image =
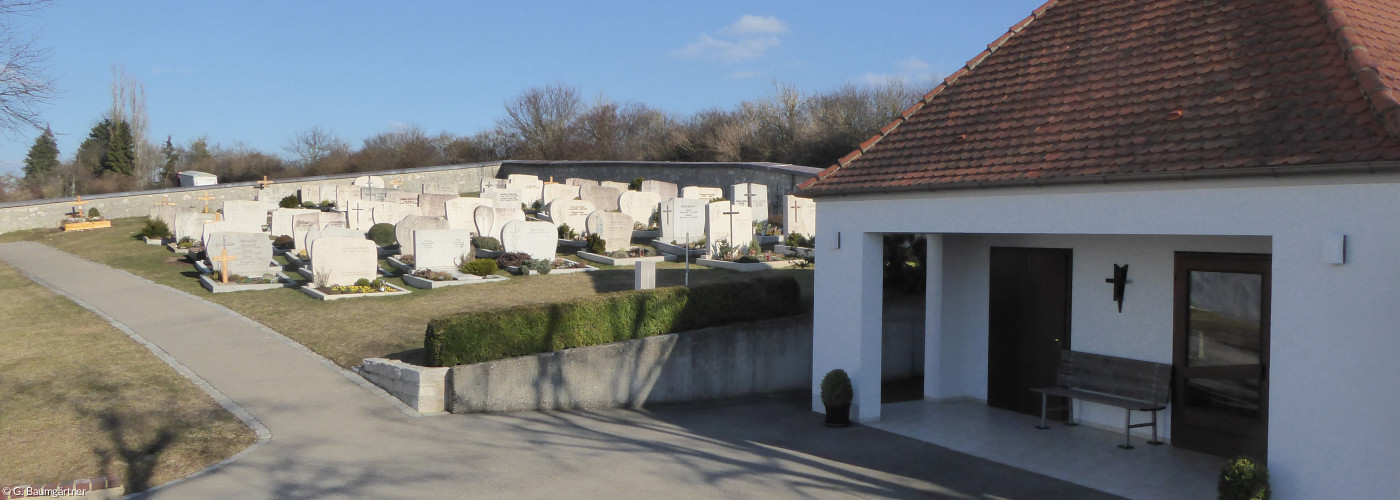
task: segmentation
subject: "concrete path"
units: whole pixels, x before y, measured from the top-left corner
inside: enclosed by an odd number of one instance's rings
[[[452,498],[463,497],[524,498],[633,497],[668,498],[758,497],[767,498],[828,497],[1061,498],[1114,498],[1105,494],[863,426],[837,430],[822,428],[820,416],[804,410],[805,401],[774,399],[665,407],[652,411],[531,412],[518,414],[419,416],[347,372],[263,326],[203,299],[34,243],[0,244],[0,258],[39,282],[92,309],[172,358],[172,362],[261,431],[263,441],[219,467],[149,492],[151,498]]]

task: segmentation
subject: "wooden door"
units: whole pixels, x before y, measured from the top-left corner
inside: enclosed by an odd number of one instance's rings
[[[1267,459],[1268,379],[1271,256],[1264,254],[1216,254],[1177,252],[1175,259],[1174,375],[1172,401],[1172,443],[1177,446],[1222,456],[1246,454],[1262,461]]]
[[[991,251],[990,280],[988,375],[987,405],[1040,416],[1041,397],[1030,388],[1051,386],[1055,384],[1059,350],[1070,348],[1070,306],[1071,250],[1062,249],[993,247]],[[1052,406],[1063,406],[1063,401],[1051,401]]]

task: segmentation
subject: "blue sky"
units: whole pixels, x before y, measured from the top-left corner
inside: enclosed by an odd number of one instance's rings
[[[201,135],[227,148],[239,143],[276,155],[294,134],[314,126],[326,127],[356,147],[369,136],[409,124],[466,136],[493,126],[506,101],[527,88],[559,81],[576,87],[589,99],[602,95],[619,102],[636,101],[682,115],[711,107],[728,108],[771,91],[773,79],[812,92],[892,76],[919,79],[949,75],[1044,0],[949,0],[868,2],[648,1],[569,2],[551,1],[479,2],[266,1],[262,2],[151,1],[113,2],[64,0],[13,22],[50,51],[48,72],[62,94],[39,110],[58,136],[61,155],[67,160],[109,104],[113,66],[121,66],[145,85],[150,137],[185,143]],[[0,172],[17,173],[37,131],[0,136]]]

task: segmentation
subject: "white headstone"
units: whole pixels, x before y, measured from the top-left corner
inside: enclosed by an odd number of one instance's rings
[[[496,210],[489,206],[478,206],[473,211],[473,219],[475,228],[475,232],[478,236],[491,237],[495,234],[496,228]]]
[[[215,214],[209,213],[203,213],[197,209],[181,208],[176,212],[175,219],[175,226],[171,228],[175,233],[174,237],[178,240],[187,237],[202,241],[204,222],[214,220]]]
[[[372,241],[361,238],[338,238],[332,237],[319,239],[315,248],[309,255],[312,260],[311,269],[318,282],[324,277],[326,286],[339,286],[352,285],[359,279],[374,280],[377,276],[377,247]],[[321,284],[313,282],[313,286]]]
[[[707,187],[687,186],[681,189],[681,197],[685,198],[698,199],[709,201],[724,197],[723,190],[719,188]]]
[[[615,188],[599,186],[581,186],[580,193],[580,198],[593,204],[597,210],[608,211],[615,211],[619,210],[618,201],[621,191]]]
[[[395,226],[395,235],[400,247],[400,253],[404,255],[415,255],[413,232],[420,229],[429,229],[442,230],[449,229],[447,220],[441,217],[412,215],[405,218]]]
[[[455,268],[459,259],[471,260],[473,251],[471,244],[471,231],[463,230],[447,230],[421,229],[413,231],[415,253],[414,254],[414,268],[419,269],[430,269],[439,270]]]
[[[751,210],[747,207],[736,205],[728,201],[709,203],[708,207],[707,242],[710,254],[718,256],[721,241],[725,241],[741,253],[745,252],[753,238]]]
[[[323,227],[321,223],[321,212],[315,211],[311,213],[294,215],[292,218],[292,234],[294,241],[294,248],[297,250],[303,250],[307,249],[306,242],[306,235],[312,230],[318,230]]]
[[[299,194],[300,198],[303,203],[309,202],[315,204],[319,204],[322,199],[321,196],[321,189],[319,185],[307,186],[301,188]]]
[[[631,236],[633,229],[633,219],[624,213],[614,212],[595,211],[589,215],[585,225],[588,233],[598,235],[605,240],[605,247],[607,252],[611,252],[628,249],[631,245]]]
[[[508,179],[484,178],[481,180],[479,193],[484,197],[487,192],[492,191],[506,189],[508,188]]]
[[[317,201],[323,201],[334,202],[336,194],[336,184],[320,184],[320,192],[321,200]]]
[[[458,229],[472,231],[476,229],[474,214],[475,208],[481,206],[492,206],[492,200],[470,197],[458,197],[444,202],[445,214],[451,229]]]
[[[589,179],[577,178],[568,178],[564,181],[566,185],[581,186],[598,186],[600,182],[593,180]]]
[[[639,290],[654,289],[656,286],[656,261],[652,260],[640,260],[635,263],[634,274],[634,289]]]
[[[533,206],[534,203],[542,200],[544,183],[535,176],[531,175],[511,174],[508,179],[508,190],[519,192],[519,202],[527,206]]]
[[[628,214],[635,222],[639,222],[648,227],[659,207],[660,197],[654,193],[638,191],[625,191],[619,197],[619,207],[622,213]]]
[[[229,200],[223,202],[222,208],[223,214],[223,219],[231,223],[235,231],[250,233],[263,231],[263,226],[268,224],[266,204],[257,201]]]
[[[600,181],[599,185],[603,187],[608,187],[616,189],[620,192],[619,193],[629,190],[629,184],[627,183],[612,181]]]
[[[567,199],[571,200],[579,197],[581,187],[564,184],[547,184],[542,187],[542,204],[546,207],[558,199]]]
[[[376,207],[391,206],[387,203],[358,199],[349,201],[348,204],[340,209],[346,214],[347,224],[349,228],[361,231],[368,231],[373,224],[373,211]]]
[[[352,185],[336,185],[335,194],[336,207],[344,207],[352,200],[360,200],[360,187]]]
[[[149,217],[153,220],[157,220],[165,223],[168,229],[173,232],[175,227],[175,216],[179,209],[174,205],[152,205]]]
[[[386,202],[410,206],[417,207],[418,205],[418,197],[420,193],[412,193],[396,190],[385,191],[384,201]]]
[[[406,217],[421,215],[418,207],[410,205],[394,203],[383,202],[383,204],[374,206],[371,210],[372,223],[376,224],[385,223],[396,225]]]
[[[526,214],[518,207],[514,208],[498,208],[494,209],[495,213],[493,234],[488,235],[499,239],[501,236],[501,232],[506,223],[513,221],[527,221]]]
[[[585,231],[586,220],[588,215],[596,210],[592,203],[583,200],[559,199],[550,204],[549,210],[553,224],[557,226],[568,224],[570,228],[581,234]]]
[[[522,201],[521,192],[512,189],[494,190],[487,196],[483,196],[483,198],[490,198],[493,202],[493,207],[499,209],[520,209]]]
[[[456,183],[424,183],[421,187],[421,194],[433,194],[461,196]]]
[[[653,180],[644,180],[641,185],[641,191],[646,192],[656,193],[662,201],[679,197],[679,189],[676,184],[668,182]]]
[[[508,252],[522,252],[530,255],[532,259],[554,259],[557,243],[557,232],[555,226],[549,222],[531,221],[512,221],[503,225],[501,232],[501,242],[504,250]]]
[[[200,241],[207,246],[213,234],[223,232],[233,232],[238,228],[229,221],[208,221],[203,224]]]
[[[384,201],[386,194],[390,191],[389,189],[374,187],[362,187],[360,190],[360,200],[380,202]]]
[[[386,185],[383,177],[367,175],[358,177],[353,180],[352,185],[364,188],[384,188]]]
[[[450,200],[458,198],[458,194],[441,194],[425,193],[419,195],[418,206],[423,216],[431,216],[446,217],[446,212],[445,203]]]
[[[319,220],[321,227],[337,227],[348,228],[349,226],[347,217],[345,213],[336,211],[331,211],[329,212],[321,212],[319,216]]]
[[[302,209],[278,209],[272,211],[272,235],[279,238],[281,234],[291,236],[291,217],[300,216],[304,214],[312,213],[319,214],[322,210]]]
[[[273,252],[271,241],[262,233],[221,232],[212,234],[206,245],[206,257],[212,270],[219,271],[223,269],[223,262],[209,259],[221,255],[225,252],[236,259],[228,262],[229,274],[250,277],[259,277],[267,273]]]
[[[753,183],[741,183],[732,186],[733,197],[730,199],[737,205],[749,207],[754,222],[767,221],[769,217],[768,190],[766,185]]]
[[[809,238],[815,237],[816,231],[816,211],[815,200],[791,195],[785,195],[784,213],[784,224],[785,234],[802,234]]]
[[[670,243],[694,241],[706,237],[707,203],[703,200],[683,198],[674,198],[662,202],[660,216],[662,236],[662,241]]]
[[[362,239],[366,238],[365,233],[351,229],[335,227],[325,227],[327,228],[313,229],[309,230],[305,237],[306,247],[308,251],[308,255],[314,248],[317,241],[321,239],[329,237],[350,238],[358,238]]]

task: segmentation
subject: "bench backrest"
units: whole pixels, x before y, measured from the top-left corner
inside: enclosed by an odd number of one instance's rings
[[[1065,350],[1061,352],[1057,384],[1068,389],[1083,390],[1164,405],[1169,402],[1170,391],[1171,365],[1103,355]]]

